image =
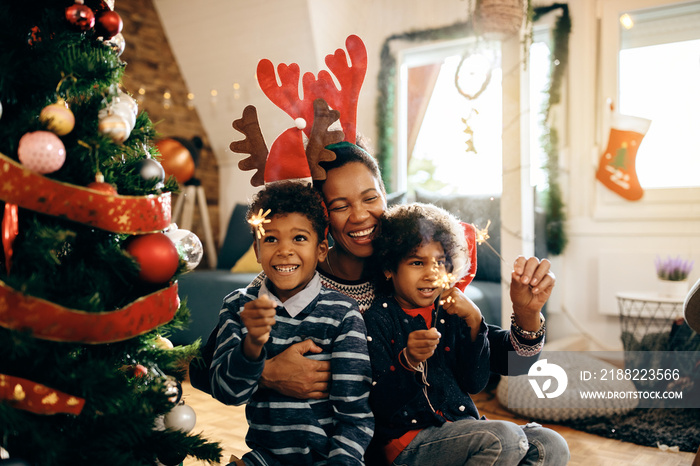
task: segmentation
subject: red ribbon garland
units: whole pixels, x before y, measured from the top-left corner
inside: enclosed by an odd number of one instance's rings
[[[29,380],[4,374],[0,374],[0,400],[6,400],[15,408],[31,412],[36,414],[51,415],[61,413],[79,415],[84,407],[85,399],[68,394]]]
[[[13,250],[13,243],[18,234],[18,207],[16,204],[6,203],[4,206],[4,210],[2,224],[2,241],[4,253],[6,271],[8,275],[10,273]]]

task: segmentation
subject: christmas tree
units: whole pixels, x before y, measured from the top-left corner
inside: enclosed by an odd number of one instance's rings
[[[124,45],[121,20],[111,4],[102,0],[31,0],[4,3],[0,7],[0,208],[2,215],[2,252],[0,262],[0,465],[176,465],[189,455],[208,462],[218,462],[222,448],[193,432],[195,412],[181,400],[181,382],[186,374],[186,363],[199,351],[197,345],[173,347],[167,338],[169,332],[185,327],[190,314],[177,295],[177,276],[195,267],[201,258],[201,243],[192,233],[171,227],[171,193],[178,190],[177,180],[165,177],[154,142],[156,132],[150,120],[120,83],[126,65],[120,58]]]

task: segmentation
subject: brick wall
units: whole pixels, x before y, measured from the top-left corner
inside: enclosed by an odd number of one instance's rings
[[[194,177],[200,180],[206,194],[209,215],[215,244],[218,252],[219,210],[219,172],[216,159],[212,151],[206,134],[196,110],[188,107],[187,88],[167,40],[158,15],[151,0],[117,0],[114,10],[119,13],[124,23],[122,34],[125,39],[126,47],[121,57],[127,64],[123,81],[123,89],[135,98],[139,97],[138,91],[142,87],[145,91],[139,109],[147,112],[150,118],[156,125],[156,129],[162,137],[176,137],[190,140],[194,136],[200,136],[204,143]],[[191,230],[205,243],[205,237],[200,211],[196,208]],[[169,109],[163,106],[163,94],[167,90],[171,95]],[[205,244],[205,256],[200,264],[199,269],[208,267]]]

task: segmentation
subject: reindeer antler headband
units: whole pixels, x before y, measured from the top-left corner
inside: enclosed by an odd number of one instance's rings
[[[352,35],[346,39],[347,55],[343,49],[339,49],[333,54],[326,56],[326,64],[341,86],[339,90],[328,71],[321,70],[316,77],[313,73],[304,73],[302,81],[303,97],[299,96],[300,67],[297,63],[277,65],[280,85],[271,60],[263,59],[257,65],[257,79],[266,96],[295,120],[296,126],[285,131],[276,139],[269,152],[263,138],[255,107],[249,105],[244,109],[242,118],[233,122],[233,127],[245,135],[245,140],[231,142],[230,149],[235,152],[251,154],[237,164],[241,170],[257,170],[251,178],[251,185],[256,186],[285,179],[295,179],[322,180],[326,178],[326,172],[319,166],[319,162],[335,160],[335,154],[324,147],[344,140],[353,143],[356,139],[356,120],[358,97],[367,69],[367,53],[363,42],[358,36]],[[330,126],[339,119],[342,130],[329,130]],[[307,136],[308,142],[304,151],[302,132]],[[305,159],[305,163],[299,163],[299,158]]]

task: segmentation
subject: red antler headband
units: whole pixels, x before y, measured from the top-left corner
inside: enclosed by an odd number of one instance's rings
[[[303,98],[299,96],[300,67],[297,63],[277,65],[279,84],[272,61],[265,59],[259,61],[257,69],[257,79],[266,96],[295,120],[296,127],[284,131],[273,143],[269,153],[260,129],[255,107],[249,106],[244,109],[242,118],[233,122],[233,127],[245,135],[245,140],[231,142],[230,149],[235,152],[251,154],[237,164],[241,170],[257,170],[250,181],[253,186],[260,186],[265,183],[293,179],[305,179],[324,180],[326,172],[319,166],[319,162],[334,160],[335,154],[324,147],[344,140],[354,143],[356,138],[356,118],[359,93],[367,69],[367,53],[363,42],[358,36],[352,35],[346,39],[347,55],[343,49],[338,49],[334,54],[326,56],[326,64],[340,85],[340,89],[335,85],[329,72],[324,70],[320,71],[317,78],[313,73],[305,73],[302,80]],[[342,131],[332,131],[328,128],[339,118]],[[309,138],[304,150],[302,132]]]

